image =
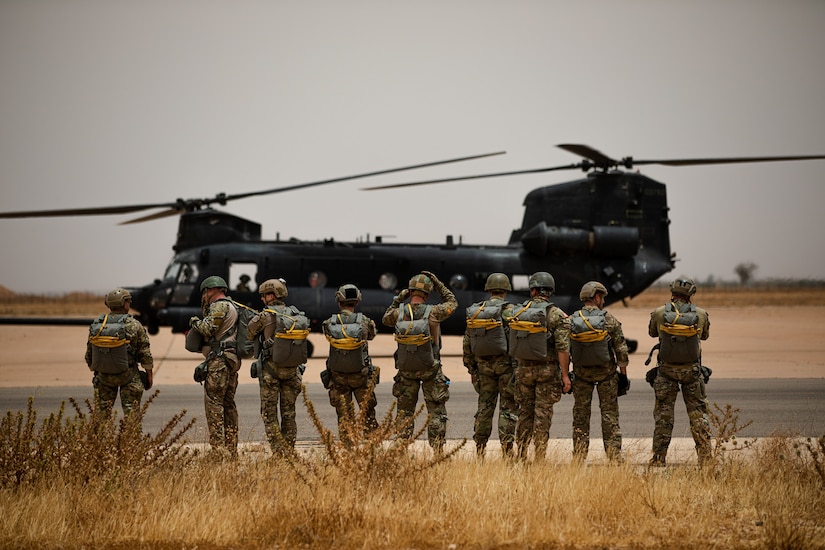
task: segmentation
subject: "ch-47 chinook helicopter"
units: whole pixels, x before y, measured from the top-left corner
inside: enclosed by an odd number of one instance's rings
[[[462,306],[485,298],[484,283],[491,272],[504,272],[513,281],[512,301],[526,298],[528,276],[535,271],[549,271],[556,281],[555,303],[568,312],[579,305],[578,292],[583,281],[598,280],[608,287],[610,304],[639,294],[675,266],[675,255],[671,253],[666,185],[640,174],[620,169],[651,164],[675,166],[825,159],[825,155],[655,160],[613,159],[585,145],[558,145],[562,149],[585,158],[582,162],[554,167],[422,181],[367,188],[377,189],[565,170],[582,170],[588,174],[580,180],[537,188],[526,195],[523,222],[504,245],[472,245],[456,242],[449,234],[441,244],[404,244],[383,242],[380,237],[362,242],[341,242],[332,238],[311,243],[292,238],[261,241],[261,224],[210,207],[215,204],[381,174],[496,155],[491,153],[249,193],[217,194],[215,198],[97,208],[0,213],[0,218],[121,214],[160,208],[164,210],[125,223],[143,222],[171,215],[181,216],[174,255],[162,278],[140,288],[129,288],[138,317],[153,335],[164,325],[176,332],[187,331],[189,317],[201,314],[199,283],[209,275],[220,275],[228,281],[232,298],[256,308],[261,305],[255,291],[259,283],[272,277],[287,280],[290,302],[305,311],[316,329],[337,308],[333,294],[342,283],[355,283],[362,291],[361,312],[379,320],[395,294],[421,269],[433,271],[448,283]],[[463,315],[455,315],[442,324],[444,334],[463,334],[465,327]],[[248,290],[237,290],[233,285],[243,273],[252,280]]]

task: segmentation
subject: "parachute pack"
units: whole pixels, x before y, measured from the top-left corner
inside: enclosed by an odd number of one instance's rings
[[[257,313],[257,311],[245,305],[229,299],[235,306],[238,312],[238,325],[236,337],[236,351],[239,357],[243,359],[248,359],[254,357],[254,340],[249,338],[248,331],[248,325],[250,321]]]
[[[575,366],[600,366],[612,361],[610,350],[608,333],[606,329],[605,312],[599,309],[583,309],[576,312],[570,317],[571,323],[571,359]]]
[[[279,367],[296,367],[306,363],[308,356],[307,338],[309,334],[309,321],[304,312],[299,310],[294,306],[284,306],[277,309],[268,306],[264,311],[273,314],[275,318],[275,332],[273,336],[273,344],[270,349],[264,351],[265,355],[271,354],[272,361]]]
[[[330,344],[328,367],[331,371],[346,373],[354,373],[359,372],[365,367],[369,365],[369,360],[366,336],[362,323],[363,319],[363,314],[359,312],[352,316],[345,322],[340,313],[331,316],[328,325],[328,333],[326,337]]]
[[[664,323],[659,326],[660,340],[659,361],[667,363],[688,363],[699,362],[701,356],[700,351],[698,320],[695,304],[685,303],[678,306],[673,301],[666,305],[664,315]]]
[[[536,304],[531,300],[522,305],[508,324],[510,329],[509,338],[510,355],[520,360],[547,360],[548,356],[546,320],[546,310],[551,304],[544,302]]]
[[[470,347],[473,354],[478,357],[494,356],[506,354],[508,350],[507,340],[503,325],[501,313],[505,303],[489,304],[485,301],[473,304],[466,309],[466,319],[467,333],[469,337]]]
[[[402,304],[399,318],[395,326],[395,333],[394,337],[397,343],[396,365],[399,370],[413,371],[430,369],[435,363],[429,321],[432,305],[423,305],[418,309],[423,312],[419,320],[414,318],[411,304]]]
[[[126,332],[126,320],[130,317],[129,314],[101,314],[99,318],[90,325],[90,333],[88,341],[92,346],[92,369],[97,372],[109,374],[120,374],[129,369],[129,356],[131,349]]]

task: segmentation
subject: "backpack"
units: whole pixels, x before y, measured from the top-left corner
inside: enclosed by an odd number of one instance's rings
[[[571,358],[574,365],[583,367],[592,366],[600,366],[612,361],[610,338],[606,329],[605,311],[599,309],[591,310],[582,309],[576,312],[570,317],[571,321]]]
[[[523,304],[521,308],[510,321],[508,325],[510,329],[509,340],[510,355],[520,360],[535,360],[540,361],[548,359],[547,333],[546,320],[546,311],[552,304],[544,302],[536,304],[531,300]]]
[[[130,316],[129,314],[101,314],[99,318],[92,323],[89,329],[90,333],[88,341],[92,346],[92,369],[97,372],[109,374],[120,374],[129,369],[131,348],[129,339],[126,333],[126,322]]]
[[[671,363],[694,363],[700,361],[700,344],[699,339],[698,316],[695,305],[691,303],[685,303],[677,306],[675,302],[671,302],[665,306],[664,323],[659,326],[660,349],[658,357],[660,362]]]
[[[331,316],[327,325],[328,329],[326,337],[330,344],[329,356],[327,364],[329,369],[336,372],[351,373],[359,372],[365,367],[369,365],[368,347],[362,323],[363,319],[363,314],[359,312],[352,316],[345,322],[340,313]]]
[[[506,354],[508,350],[507,341],[501,315],[505,303],[489,304],[485,301],[478,303],[474,303],[466,309],[466,317],[467,335],[469,336],[470,348],[473,354],[478,357],[493,356]]]
[[[249,307],[230,298],[221,298],[233,304],[238,314],[237,321],[235,338],[236,342],[236,353],[240,359],[248,359],[254,356],[255,341],[249,337],[248,330],[248,325],[250,321],[257,313],[257,311]],[[187,336],[187,349],[189,349],[189,340]],[[198,331],[189,331],[193,333]]]
[[[411,304],[401,304],[400,316],[395,326],[395,333],[394,337],[397,343],[396,366],[399,370],[412,371],[429,369],[435,365],[435,356],[433,352],[433,341],[430,330],[429,319],[433,305],[424,304],[417,310],[423,313],[420,318],[415,319]],[[404,318],[409,312],[409,319]]]
[[[275,330],[272,347],[264,351],[265,355],[271,356],[271,360],[279,367],[296,367],[306,363],[308,356],[307,337],[309,333],[309,321],[304,312],[299,310],[294,306],[281,306],[280,311],[271,307],[263,309],[275,317]]]

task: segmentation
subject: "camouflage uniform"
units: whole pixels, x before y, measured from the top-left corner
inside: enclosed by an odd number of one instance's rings
[[[599,397],[599,401],[604,448],[608,458],[616,460],[621,458],[622,436],[619,424],[618,393],[618,379],[616,367],[626,368],[628,361],[628,350],[620,323],[610,312],[605,312],[605,329],[608,333],[609,345],[615,360],[601,365],[574,365],[573,370],[575,376],[572,382],[572,393],[574,398],[573,417],[573,432],[574,456],[582,461],[588,455],[593,389],[595,385]],[[600,310],[596,305],[586,305],[581,309],[587,311]],[[576,342],[571,342],[571,346],[575,346]]]
[[[518,411],[515,400],[514,389],[514,369],[515,361],[507,354],[492,356],[476,356],[472,353],[469,333],[465,332],[463,340],[463,363],[469,372],[478,396],[478,407],[475,417],[473,438],[479,451],[484,448],[492,432],[493,418],[498,400],[500,395],[500,406],[498,420],[498,431],[500,443],[505,454],[509,454],[514,444],[515,427],[518,420]],[[489,305],[504,304],[501,315],[506,329],[506,320],[513,316],[513,305],[498,297],[492,297],[485,302]]]
[[[328,391],[330,403],[336,410],[339,426],[347,416],[347,411],[352,410],[353,396],[357,403],[365,408],[364,418],[366,429],[371,430],[377,428],[376,411],[377,401],[374,390],[370,385],[373,369],[371,362],[359,372],[338,372],[331,366],[328,358],[327,365],[330,372],[330,385]],[[376,326],[373,320],[366,316],[362,315],[361,325],[364,337],[367,341],[373,340],[376,334]],[[353,322],[357,314],[350,310],[342,308],[339,313],[343,323]],[[327,319],[322,326],[325,335],[330,336],[329,327],[331,320]]]
[[[447,420],[446,403],[449,399],[449,381],[442,371],[440,359],[440,323],[449,317],[458,308],[458,303],[453,293],[439,281],[434,284],[440,294],[442,302],[433,306],[430,313],[430,325],[433,353],[435,360],[434,366],[428,369],[415,371],[399,370],[395,376],[392,394],[397,400],[398,415],[396,424],[400,427],[409,422],[401,432],[402,437],[411,438],[414,432],[414,427],[410,419],[414,416],[418,400],[419,387],[423,393],[428,413],[428,440],[431,447],[437,451],[441,450],[445,441]],[[395,299],[383,316],[382,323],[394,328],[400,316],[399,304]],[[411,304],[414,318],[420,319],[427,304]]]
[[[258,376],[261,405],[261,414],[268,440],[273,453],[281,454],[294,448],[297,436],[296,405],[297,400],[302,391],[302,378],[298,367],[283,367],[276,365],[270,354],[267,358],[258,357]],[[264,340],[273,336],[275,328],[276,315],[265,310],[252,318],[248,325],[248,335],[252,339],[261,333]],[[280,314],[292,314],[287,306],[280,299],[266,305]],[[280,424],[279,421],[279,405],[280,407]]]
[[[708,414],[708,404],[703,377],[700,371],[701,362],[678,364],[659,361],[657,375],[652,386],[655,392],[653,452],[654,456],[651,462],[655,464],[664,464],[670,442],[674,424],[675,401],[681,388],[699,461],[703,465],[711,456],[710,430]],[[665,305],[652,311],[649,326],[650,337],[662,338],[659,328],[664,322]],[[706,310],[696,307],[698,320],[699,340],[706,340],[709,336],[710,321]],[[682,295],[675,295],[672,300],[677,306],[689,303]]]
[[[190,322],[191,328],[202,335],[206,344],[203,351],[208,361],[208,374],[204,384],[204,403],[210,443],[213,449],[225,448],[232,455],[237,454],[238,438],[238,415],[235,397],[238,384],[238,371],[240,367],[240,360],[235,351],[236,328],[238,315],[234,305],[227,299],[217,299],[206,307],[203,320],[194,319]]]
[[[128,370],[118,374],[95,372],[93,379],[95,407],[98,412],[105,416],[110,415],[119,391],[121,404],[125,416],[140,408],[144,387],[140,377],[139,364],[148,372],[153,371],[153,357],[150,350],[149,338],[143,326],[135,319],[131,315],[127,315],[124,324],[131,351]],[[90,370],[92,370],[92,359],[93,347],[91,343],[87,343],[85,360]]]
[[[516,400],[519,410],[516,431],[516,440],[520,459],[526,458],[529,445],[532,440],[535,446],[535,457],[541,461],[545,456],[553,414],[553,405],[560,401],[563,389],[561,370],[558,359],[558,352],[569,352],[569,342],[570,322],[568,316],[559,308],[551,303],[547,296],[539,294],[533,300],[534,304],[547,303],[547,321],[548,361],[523,360],[519,359],[515,373],[516,377]]]

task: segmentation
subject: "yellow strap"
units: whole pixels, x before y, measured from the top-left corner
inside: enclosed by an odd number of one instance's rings
[[[520,321],[522,320],[513,319],[508,325],[512,330],[521,331],[527,332],[532,334],[535,333],[546,333],[547,329],[542,323],[538,322]]]
[[[494,319],[478,319],[472,318],[468,319],[466,323],[467,327],[472,329],[483,328],[487,330],[502,326],[502,321]]]
[[[119,336],[104,336],[100,334],[107,323],[109,314],[105,314],[103,322],[96,335],[89,337],[89,342],[98,347],[105,348],[113,348],[120,347],[129,343],[128,339],[117,337]]]
[[[696,336],[699,332],[698,327],[687,325],[665,323],[665,324],[659,326],[660,330],[666,333],[674,336],[687,337]]]
[[[310,332],[310,329],[295,329],[291,328],[284,332],[275,332],[275,338],[295,340],[302,340],[307,338]]]
[[[395,337],[396,342],[405,345],[414,345],[421,346],[429,343],[432,341],[432,337],[421,334],[408,336],[396,334]]]

